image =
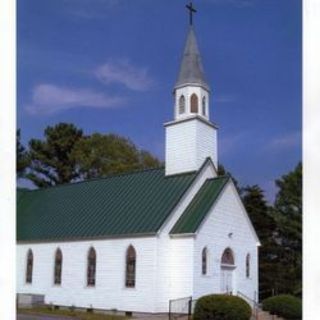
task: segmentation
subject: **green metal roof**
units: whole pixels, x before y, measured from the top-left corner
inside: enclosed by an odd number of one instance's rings
[[[170,232],[171,235],[180,234],[186,234],[195,233],[203,220],[206,216],[208,212],[215,202],[229,179],[229,177],[224,176],[206,180],[206,181],[202,186],[191,202],[176,223]]]
[[[99,179],[36,190],[19,190],[17,200],[17,241],[34,241],[76,239],[133,235],[155,234],[168,217],[170,213],[195,178],[196,172],[165,177],[164,169],[153,169],[125,174],[121,174]]]

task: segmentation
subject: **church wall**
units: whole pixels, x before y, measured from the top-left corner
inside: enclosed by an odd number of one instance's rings
[[[220,293],[220,261],[224,250],[229,247],[233,250],[234,254],[236,268],[233,272],[233,295],[239,291],[254,300],[258,287],[258,271],[257,240],[245,216],[245,212],[233,185],[229,182],[220,198],[219,198],[200,228],[195,240],[194,257],[194,299],[203,295],[213,293]],[[207,275],[202,275],[201,265],[201,255],[204,247],[208,248],[208,270]],[[250,277],[246,279],[246,257],[249,252],[251,257],[250,273]],[[227,235],[232,232],[232,239]]]
[[[166,159],[166,166],[165,170],[167,175],[197,170],[197,166],[195,153],[196,145],[196,124],[194,120],[171,125],[166,127],[166,150],[165,155]]]
[[[19,244],[17,251],[17,293],[24,293],[45,294],[45,302],[49,304],[89,308],[114,309],[126,311],[154,312],[156,256],[156,237],[151,238],[138,238],[109,240],[82,241],[53,243]],[[125,288],[125,256],[127,248],[130,244],[134,245],[137,254],[136,271],[136,288]],[[91,246],[95,248],[97,257],[96,276],[96,287],[86,287],[87,259],[88,250]],[[62,251],[63,256],[62,277],[62,286],[53,285],[54,259],[55,250],[59,247]],[[30,247],[33,252],[34,260],[33,279],[32,284],[25,284],[26,260],[27,252]]]
[[[212,160],[217,169],[218,168],[217,139],[217,130],[210,126],[200,121],[197,121],[196,126],[197,126],[196,135],[196,142],[197,150],[195,154],[196,158],[197,167],[199,168],[207,157],[211,157]]]
[[[202,171],[196,179],[191,187],[181,200],[179,204],[163,227],[159,234],[157,244],[158,250],[157,285],[156,298],[157,312],[168,312],[169,303],[167,302],[171,299],[175,299],[193,295],[192,294],[193,278],[193,253],[194,239],[189,237],[176,239],[169,236],[170,231],[194,196],[198,191],[206,179],[216,176],[216,174],[211,164],[208,164]]]
[[[174,124],[166,126],[166,175],[197,170],[199,169],[207,157],[211,157],[211,158],[217,168],[217,136],[216,129],[196,118],[183,122],[178,122]]]

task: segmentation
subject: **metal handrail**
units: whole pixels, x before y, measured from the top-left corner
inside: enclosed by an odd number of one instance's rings
[[[250,302],[253,304],[253,311],[254,311],[253,313],[256,319],[258,319],[258,315],[259,303],[253,299],[251,298],[239,291],[237,291],[237,295],[240,297],[241,297]]]

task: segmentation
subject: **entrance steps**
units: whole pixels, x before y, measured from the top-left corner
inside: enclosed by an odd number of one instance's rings
[[[252,319],[257,320],[284,320],[284,319],[275,315],[271,315],[269,312],[261,310],[260,308],[257,313],[257,316],[254,318]]]

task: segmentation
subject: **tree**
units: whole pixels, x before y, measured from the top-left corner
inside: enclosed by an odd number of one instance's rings
[[[270,296],[276,285],[277,280],[276,279],[275,266],[278,249],[278,246],[275,240],[275,236],[276,224],[271,213],[271,208],[267,203],[266,199],[265,199],[263,190],[257,185],[249,186],[242,189],[242,200],[247,212],[254,227],[261,243],[261,247],[259,249],[259,287],[260,299]]]
[[[274,216],[277,222],[278,227],[279,241],[282,251],[279,259],[284,271],[282,281],[282,291],[300,295],[302,291],[302,164],[300,161],[294,170],[276,180],[276,184],[279,190],[276,196],[274,207]]]
[[[219,163],[218,166],[217,170],[218,176],[223,176],[227,175],[230,176],[236,188],[240,195],[242,191],[237,180],[234,177],[229,171],[227,171],[223,165]]]
[[[29,154],[28,153],[23,145],[22,146],[21,139],[21,133],[20,129],[18,129],[16,135],[16,167],[17,177],[20,178],[24,177],[25,172],[30,162]]]
[[[100,177],[110,174],[135,170],[140,169],[157,167],[161,166],[161,162],[146,151],[141,151],[128,139],[113,134],[103,135],[96,133],[78,141],[72,153],[72,159],[77,162],[77,169],[81,177],[85,179]]]
[[[60,123],[52,127],[48,126],[45,130],[45,140],[43,141],[37,139],[33,139],[29,142],[29,146],[31,162],[29,168],[29,172],[27,176],[37,187],[44,187],[66,183],[78,178],[78,174],[76,170],[76,161],[70,157],[75,144],[82,138],[82,130],[77,128],[73,124],[67,123]]]

